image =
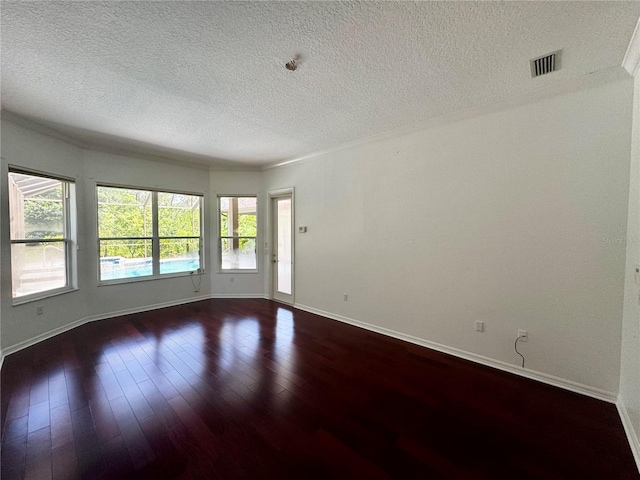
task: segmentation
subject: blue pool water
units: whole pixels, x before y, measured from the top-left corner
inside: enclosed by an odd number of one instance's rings
[[[109,280],[149,276],[153,274],[152,262],[152,258],[134,259],[126,259],[122,257],[107,257],[101,259],[100,266],[100,280]],[[200,263],[198,258],[180,258],[176,259],[166,259],[160,260],[160,273],[163,274],[177,273],[194,271],[200,268]]]

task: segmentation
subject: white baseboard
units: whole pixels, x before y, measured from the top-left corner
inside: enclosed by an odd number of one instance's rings
[[[199,301],[209,299],[209,295],[160,303],[127,309],[84,317],[73,322],[36,336],[29,339],[6,348],[2,352],[2,363],[5,357],[11,354],[33,345],[90,322],[111,318],[137,313],[159,309]]]
[[[483,356],[430,341],[382,327],[328,312],[301,304],[293,304],[295,308],[408,342],[511,373],[591,397],[612,403],[616,405],[636,463],[640,473],[640,443],[625,406],[615,393],[582,384],[544,373],[530,370],[524,370],[510,364]],[[3,365],[5,357],[11,354],[45,340],[90,322],[205,300],[212,298],[240,298],[271,299],[268,295],[256,293],[257,294],[214,294],[138,307],[84,317],[80,319],[4,349],[0,351],[0,370]]]
[[[154,310],[200,301],[209,299],[211,295],[203,295],[201,296],[154,304],[111,312],[85,317],[85,322],[84,323],[111,318]]]
[[[5,356],[7,356],[29,347],[43,341],[80,326],[88,322],[88,316],[80,319],[31,338],[8,347],[3,352]]]
[[[514,365],[480,355],[433,342],[389,329],[335,314],[301,304],[294,304],[295,308],[349,324],[395,338],[455,356],[461,358],[555,386],[568,390],[612,403],[616,402],[618,394],[561,378],[541,372],[521,369]],[[4,349],[0,361],[0,368],[6,356],[89,322],[184,304],[214,298],[251,298],[270,299],[266,294],[255,293],[257,294],[214,294],[138,307],[84,317],[80,319]]]
[[[618,395],[612,392],[568,380],[541,372],[523,369],[514,365],[477,354],[437,343],[382,327],[328,312],[300,304],[294,304],[295,308],[326,317],[368,330],[395,338],[438,351],[477,363],[558,387],[611,403],[615,403]]]
[[[616,406],[620,417],[637,466],[637,467],[640,474],[640,441],[638,437],[638,432],[636,432],[628,413],[625,405],[619,397],[616,403]]]
[[[253,294],[212,294],[149,305],[116,311],[93,315],[81,318],[73,322],[49,331],[8,347],[1,351],[0,356],[0,370],[6,356],[70,330],[90,322],[153,310],[215,298],[239,298],[270,299],[266,294],[259,293]]]
[[[249,298],[247,299],[269,299],[269,297],[262,293],[256,293],[254,294],[212,294],[208,297],[214,299],[220,298],[235,299]]]

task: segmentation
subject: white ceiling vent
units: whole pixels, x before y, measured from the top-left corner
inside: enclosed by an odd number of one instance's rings
[[[549,54],[539,57],[530,61],[531,73],[532,78],[547,74],[551,72],[559,70],[560,66],[560,54],[561,50],[558,50]]]

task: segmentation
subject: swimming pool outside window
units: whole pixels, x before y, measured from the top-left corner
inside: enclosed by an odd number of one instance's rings
[[[203,269],[201,252],[202,240],[202,195],[196,195],[107,186],[98,185],[97,190],[98,205],[99,281],[105,283],[159,277],[174,274],[188,274]]]

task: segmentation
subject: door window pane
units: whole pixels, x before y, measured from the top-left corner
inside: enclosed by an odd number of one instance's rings
[[[277,291],[290,295],[291,293],[291,236],[291,199],[279,199],[277,202],[277,223],[278,227],[277,244],[277,257],[278,261],[277,266]]]

